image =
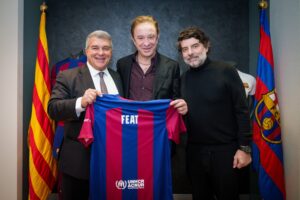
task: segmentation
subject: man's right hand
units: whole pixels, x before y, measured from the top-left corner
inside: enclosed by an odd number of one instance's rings
[[[88,88],[90,89],[87,89],[82,97],[81,104],[82,108],[86,108],[88,105],[93,103],[94,102],[95,102],[97,96],[101,96],[102,94],[99,90]]]

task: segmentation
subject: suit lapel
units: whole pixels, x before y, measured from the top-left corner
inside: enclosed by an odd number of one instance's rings
[[[167,68],[168,67],[164,67],[166,63],[164,61],[158,52],[157,58],[157,62],[156,67],[154,84],[153,93],[153,99],[157,99],[158,91],[159,93],[160,89],[164,83],[166,78]]]
[[[91,76],[88,68],[86,64],[85,66],[80,69],[79,76],[79,80],[82,86],[81,88],[82,88],[83,92],[83,94],[86,89],[91,88],[95,89],[95,87]]]
[[[95,87],[92,78],[90,74],[90,72],[87,66],[85,65],[80,69],[79,76],[79,81],[81,86],[82,94],[84,93],[86,89],[90,88],[95,89]],[[113,79],[115,83],[120,95],[123,96],[123,92],[122,85],[120,78],[116,72],[108,68],[109,72]]]
[[[122,92],[124,92],[124,96],[128,98],[129,98],[129,93],[130,83],[131,73],[133,61],[133,59],[131,55],[127,61],[126,61],[125,65],[126,67],[124,69],[124,74],[123,76],[125,80],[124,79],[125,84],[123,86],[125,91]]]

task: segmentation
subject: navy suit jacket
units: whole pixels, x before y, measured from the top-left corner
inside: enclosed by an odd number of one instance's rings
[[[157,52],[157,59],[155,65],[155,74],[153,92],[153,99],[175,99],[180,97],[180,71],[179,64],[175,61]],[[129,92],[131,72],[133,61],[135,54],[133,54],[120,59],[117,62],[117,70],[120,74],[123,86],[124,96],[125,98],[129,98]]]
[[[77,98],[83,96],[86,89],[91,88],[95,89],[93,81],[87,66],[84,66],[60,72],[57,77],[55,86],[54,86],[48,106],[48,112],[51,118],[57,121],[64,121],[64,138],[59,157],[59,167],[62,172],[77,178],[80,179],[89,179],[90,148],[86,148],[77,140],[85,114],[83,111],[79,117],[76,115],[75,106]],[[123,91],[120,77],[118,73],[110,69],[108,69],[116,85],[120,95],[123,96]]]

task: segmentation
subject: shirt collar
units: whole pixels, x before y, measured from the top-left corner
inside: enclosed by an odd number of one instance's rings
[[[89,70],[92,77],[97,76],[98,76],[100,71],[91,66],[89,62],[87,62],[87,65]],[[102,72],[107,75],[108,74],[108,70],[106,67],[103,71],[102,69]]]
[[[155,54],[151,59],[151,64],[154,68],[157,62],[158,57],[158,53],[157,50]],[[133,62],[137,63],[136,57],[138,53],[138,51],[136,51],[133,55],[132,53],[132,58]]]

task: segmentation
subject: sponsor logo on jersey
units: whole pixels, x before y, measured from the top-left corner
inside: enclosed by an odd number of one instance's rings
[[[115,182],[116,188],[121,190],[128,189],[144,189],[144,179],[139,179],[135,180],[118,180]]]
[[[115,183],[117,189],[125,189],[127,186],[127,182],[122,180],[117,180]]]
[[[121,115],[121,123],[124,124],[130,124],[128,125],[134,124],[138,124],[138,115]]]
[[[91,119],[87,118],[86,119],[85,117],[84,122],[91,122]]]

